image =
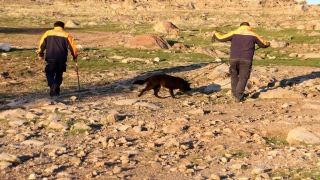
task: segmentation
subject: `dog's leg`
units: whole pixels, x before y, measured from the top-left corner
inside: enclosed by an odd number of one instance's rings
[[[174,95],[173,90],[174,89],[169,89],[170,94],[172,98],[176,98]]]
[[[146,91],[148,90],[145,89],[141,90],[141,91],[138,96],[138,97],[142,96],[142,94]]]
[[[154,95],[159,98],[163,99],[165,97],[160,97],[158,94],[159,90],[160,92],[161,86],[160,85],[154,88]]]
[[[147,83],[145,88],[141,90],[140,95],[139,93],[138,97],[142,96],[143,93],[152,89],[153,89],[153,85],[148,82]]]

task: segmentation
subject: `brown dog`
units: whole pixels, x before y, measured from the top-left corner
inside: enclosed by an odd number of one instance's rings
[[[165,98],[163,97],[158,96],[158,92],[160,91],[161,87],[162,86],[169,89],[170,94],[172,98],[175,98],[173,91],[174,89],[178,89],[182,92],[190,96],[192,96],[191,94],[186,91],[191,91],[190,84],[189,82],[179,77],[176,77],[165,74],[155,74],[157,75],[153,75],[143,80],[137,80],[132,83],[142,85],[146,83],[146,87],[142,90],[138,96],[140,97],[144,92],[153,89],[154,91],[154,95],[159,98]]]

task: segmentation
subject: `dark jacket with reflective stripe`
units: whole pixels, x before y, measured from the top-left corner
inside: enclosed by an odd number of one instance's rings
[[[44,52],[46,49],[46,53],[45,60],[52,59],[67,61],[68,52],[68,48],[70,50],[71,54],[73,57],[77,57],[76,46],[74,41],[72,37],[60,27],[55,27],[53,30],[49,30],[45,32],[40,41],[40,43],[38,51],[39,56],[44,57]]]
[[[221,42],[231,41],[230,54],[230,59],[245,59],[252,60],[254,55],[255,47],[256,43],[259,47],[264,48],[268,47],[268,43],[251,30],[253,29],[249,26],[240,26],[237,30],[233,31],[230,32],[224,35],[220,35],[220,33],[216,33],[212,36],[216,39]]]

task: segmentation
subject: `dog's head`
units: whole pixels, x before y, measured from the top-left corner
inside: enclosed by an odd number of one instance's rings
[[[192,84],[186,81],[184,83],[184,90],[189,91],[191,91],[190,84]]]

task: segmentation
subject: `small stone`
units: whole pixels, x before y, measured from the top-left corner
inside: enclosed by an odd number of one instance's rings
[[[181,145],[180,148],[184,150],[188,150],[189,148],[189,146],[187,145]]]
[[[170,172],[177,172],[178,170],[175,166],[174,168],[170,168]]]
[[[118,166],[116,166],[114,167],[112,172],[115,174],[117,174],[121,172],[122,172],[122,168]]]
[[[260,174],[264,172],[264,169],[262,168],[254,168],[251,172],[252,175],[256,174]]]
[[[142,129],[141,126],[136,126],[132,128],[135,133],[140,133]]]
[[[106,119],[108,121],[106,122],[112,123],[116,122],[120,120],[120,116],[119,115],[115,113],[112,113],[108,115]]]
[[[12,164],[12,163],[4,161],[1,161],[0,164],[0,168],[1,170],[11,166]]]
[[[223,156],[220,160],[223,162],[228,162],[228,158],[224,157]]]
[[[154,148],[155,147],[155,143],[151,142],[148,142],[147,145],[148,148]]]
[[[34,173],[32,174],[30,174],[28,178],[28,180],[30,180],[37,179],[38,175]]]
[[[158,62],[162,61],[161,60],[159,57],[155,57],[153,60],[153,61]]]
[[[105,164],[105,162],[96,162],[95,167],[103,167]]]
[[[71,96],[70,99],[72,102],[75,102],[77,98],[76,96]]]
[[[194,173],[196,171],[194,169],[190,168],[185,171],[188,173]]]
[[[220,180],[220,176],[215,174],[211,174],[210,178],[213,180]]]

